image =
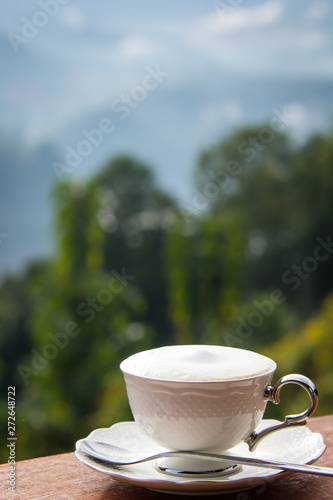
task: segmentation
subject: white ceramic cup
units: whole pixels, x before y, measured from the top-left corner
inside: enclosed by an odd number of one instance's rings
[[[170,380],[139,375],[133,362],[135,355],[121,363],[120,367],[124,375],[129,402],[135,420],[143,432],[156,442],[170,449],[215,452],[223,452],[245,441],[252,450],[263,437],[273,431],[292,425],[303,425],[316,408],[318,403],[318,394],[315,386],[309,378],[296,374],[288,375],[279,380],[273,388],[270,383],[277,364],[270,359],[269,369],[260,374],[224,380]],[[263,417],[267,401],[279,403],[279,394],[281,387],[288,383],[294,383],[303,387],[310,395],[310,407],[302,414],[287,416],[283,422],[257,433],[256,429]]]

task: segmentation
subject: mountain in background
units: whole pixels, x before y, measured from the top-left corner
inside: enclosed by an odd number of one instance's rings
[[[11,270],[16,270],[20,268],[30,259],[48,256],[52,249],[52,238],[50,196],[49,195],[51,186],[54,179],[54,174],[50,168],[50,161],[55,155],[53,147],[45,144],[31,151],[24,144],[8,143],[0,145],[0,233],[2,237],[0,241],[0,270],[1,274]]]

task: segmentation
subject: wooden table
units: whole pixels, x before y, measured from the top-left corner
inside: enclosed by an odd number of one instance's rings
[[[39,458],[16,463],[16,492],[8,492],[8,464],[0,465],[0,500],[7,500],[73,500],[178,500],[204,498],[206,497],[171,495],[153,492],[140,487],[128,485],[114,480],[107,475],[94,470],[80,463],[75,457],[73,453]],[[241,492],[207,497],[212,499],[235,500],[251,500],[255,499],[264,500],[324,500],[333,499],[333,478],[327,477],[292,473],[260,487]],[[333,416],[327,416],[309,419],[308,425],[311,430],[321,433],[324,437],[327,448],[324,454],[315,464],[333,467]]]

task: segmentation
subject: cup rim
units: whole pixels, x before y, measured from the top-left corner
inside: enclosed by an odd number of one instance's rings
[[[137,374],[123,368],[122,366],[125,360],[120,364],[120,368],[123,374],[142,380],[153,381],[171,384],[173,383],[178,384],[208,385],[215,384],[219,384],[236,383],[242,381],[250,380],[262,377],[269,375],[273,375],[277,368],[277,363],[273,360],[271,360],[274,365],[271,369],[263,372],[252,375],[247,376],[243,376],[236,378],[223,379],[201,380],[191,380],[177,379],[161,378],[142,375]]]
[[[135,353],[123,360],[120,364],[120,369],[125,376],[125,374],[134,377],[143,381],[146,380],[169,383],[184,384],[205,384],[228,383],[240,381],[250,380],[266,376],[274,373],[277,368],[277,364],[274,360],[267,356],[253,351],[248,351],[267,359],[271,362],[271,366],[265,370],[258,373],[237,377],[208,379],[204,380],[200,379],[188,379],[188,380],[181,378],[169,378],[156,376],[144,375],[137,373],[129,368],[124,367],[128,360],[134,356],[140,355],[140,352]],[[166,348],[181,347],[186,347],[186,345],[180,346],[161,346]],[[150,351],[161,349],[161,347],[150,349],[147,350]],[[233,348],[226,347],[229,349],[236,350],[240,350],[239,348],[231,347]],[[203,346],[203,344],[192,344],[190,345]],[[217,346],[220,347],[225,347],[227,346]]]

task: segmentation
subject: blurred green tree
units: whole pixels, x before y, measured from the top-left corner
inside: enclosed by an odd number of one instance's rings
[[[192,219],[190,224],[180,216],[174,224],[167,230],[166,257],[166,263],[168,271],[169,313],[174,329],[174,338],[176,343],[221,343],[221,337],[224,330],[235,317],[239,296],[242,264],[244,257],[244,240],[242,230],[242,219],[236,214],[225,217]]]
[[[303,146],[295,146],[285,134],[271,131],[271,136],[262,134],[270,128],[264,125],[256,127],[239,130],[206,151],[201,155],[196,174],[198,192],[205,200],[204,214],[213,219],[226,212],[241,211],[245,220],[244,227],[246,242],[246,264],[243,269],[243,293],[250,293],[254,290],[262,291],[282,287],[290,302],[294,304],[304,316],[311,314],[332,287],[333,269],[333,258],[320,263],[316,272],[306,272],[307,264],[306,259],[312,256],[320,238],[326,241],[332,233],[333,193],[333,171],[331,167],[333,159],[333,141],[331,135],[311,137]],[[296,294],[292,282],[293,276],[298,276],[301,285]],[[265,142],[260,141],[260,137],[266,137]]]
[[[166,272],[164,260],[165,231],[175,218],[176,204],[172,197],[158,187],[152,171],[148,166],[130,157],[124,156],[113,159],[95,178],[99,203],[99,207],[96,213],[98,221],[105,234],[103,246],[104,268],[108,271],[125,267],[136,277],[135,281],[146,301],[147,307],[144,318],[158,334],[156,342],[161,344],[170,342],[170,324],[167,314]]]
[[[76,439],[90,431],[97,425],[110,425],[120,419],[130,415],[124,386],[119,368],[119,362],[128,355],[150,344],[147,329],[140,319],[146,303],[132,282],[134,277],[121,268],[108,272],[103,269],[103,246],[104,235],[95,218],[98,205],[96,184],[78,185],[69,183],[56,186],[54,194],[57,217],[56,223],[59,246],[58,256],[45,272],[36,279],[30,280],[30,293],[35,305],[29,321],[34,348],[21,362],[18,369],[25,385],[18,409],[26,418],[20,429],[21,445],[35,455],[72,449]]]
[[[333,370],[332,363],[333,341],[333,295],[329,294],[318,311],[305,322],[300,329],[287,332],[284,336],[273,343],[265,350],[265,354],[275,359],[278,366],[277,377],[290,373],[301,373],[311,378],[315,383],[318,389],[320,403],[315,415],[322,415],[332,413],[333,389]],[[308,405],[308,396],[302,389],[297,388],[281,395],[281,404],[274,410],[269,410],[276,418],[282,418],[287,413],[298,413]]]

